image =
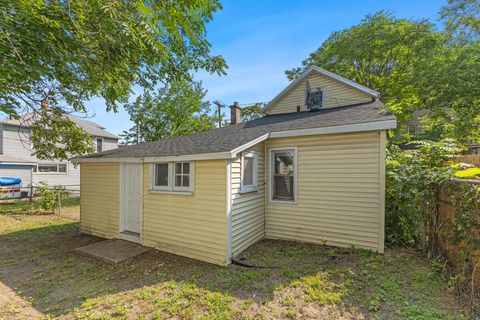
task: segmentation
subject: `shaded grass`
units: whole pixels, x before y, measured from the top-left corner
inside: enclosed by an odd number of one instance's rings
[[[78,234],[78,223],[58,216],[12,215],[0,215],[0,280],[31,303],[34,308],[51,317],[90,319],[129,319],[133,318],[164,319],[315,319],[327,318],[348,319],[458,319],[467,318],[467,308],[448,289],[436,266],[417,252],[403,249],[390,249],[385,256],[361,250],[336,248],[269,240],[258,243],[242,253],[240,257],[253,264],[278,267],[267,269],[253,269],[231,266],[227,268],[156,251],[152,251],[120,264],[112,265],[74,254],[74,248],[100,240],[94,237]],[[23,306],[15,305],[0,306],[0,318],[13,319],[21,318]]]
[[[16,200],[12,203],[7,201],[0,202],[0,214],[9,214],[32,213],[36,213],[34,210],[35,206],[40,202],[34,199],[31,204],[28,200]],[[80,205],[80,197],[69,197],[63,205],[65,207],[75,207]]]

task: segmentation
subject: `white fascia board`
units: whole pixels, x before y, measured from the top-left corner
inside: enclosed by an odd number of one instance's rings
[[[128,157],[130,158],[87,158],[72,159],[70,160],[74,163],[142,163],[144,159],[140,158]]]
[[[28,166],[33,166],[37,163],[31,162],[0,162],[0,164],[5,165],[11,165]]]
[[[262,112],[266,112],[270,109],[271,105],[277,101],[289,91],[298,83],[308,76],[311,72],[317,72],[331,78],[350,86],[355,88],[367,94],[368,94],[377,99],[380,97],[380,93],[374,90],[367,87],[361,85],[353,81],[340,76],[319,67],[315,66],[311,66],[301,75],[293,81],[283,90],[268,103],[262,110]]]
[[[342,133],[355,132],[372,131],[377,130],[396,129],[396,120],[389,120],[387,121],[382,121],[366,123],[346,125],[327,127],[304,129],[284,131],[271,132],[269,138],[277,138],[290,137],[310,135],[329,134]]]
[[[223,159],[227,159],[231,158],[231,152],[220,152],[218,153],[195,154],[189,155],[170,156],[160,157],[141,157],[137,158],[133,157],[123,158],[124,157],[116,158],[87,158],[73,159],[72,161],[77,163],[100,162],[110,162],[133,163],[144,163],[184,161],[205,160]]]
[[[250,148],[250,147],[267,139],[269,139],[268,138],[270,134],[268,133],[267,133],[263,135],[253,140],[252,140],[245,144],[232,150],[230,153],[231,153],[231,158],[235,158],[237,154],[237,153],[241,152],[246,149]]]

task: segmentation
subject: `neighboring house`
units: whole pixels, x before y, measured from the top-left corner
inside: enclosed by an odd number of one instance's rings
[[[240,124],[240,109],[236,103],[232,107],[232,125],[195,134],[135,145],[78,158],[81,168],[81,207],[80,224],[82,232],[108,238],[119,238],[133,241],[168,252],[226,266],[246,248],[264,238],[281,239],[346,247],[354,246],[384,252],[384,201],[386,129],[396,128],[396,118],[384,112],[384,106],[379,100],[379,93],[317,67],[312,67],[274,98],[264,110],[267,116]]]
[[[67,160],[61,161],[49,161],[39,160],[34,156],[30,139],[30,128],[23,119],[19,120],[8,119],[0,122],[0,176],[22,178],[22,183],[23,191],[28,191],[28,187],[36,184],[42,180],[53,186],[58,185],[63,185],[70,189],[78,189],[80,184],[80,170],[78,166]],[[96,146],[96,151],[99,152],[113,149],[118,147],[118,137],[106,131],[105,128],[94,122],[70,116],[70,119],[76,123],[82,129],[91,134]]]

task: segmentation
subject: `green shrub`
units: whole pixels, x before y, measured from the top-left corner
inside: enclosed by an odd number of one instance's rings
[[[426,225],[436,205],[438,185],[443,182],[450,179],[456,169],[453,165],[444,166],[448,160],[462,151],[461,147],[451,140],[444,140],[439,142],[427,141],[415,141],[415,148],[411,150],[401,150],[397,145],[390,143],[387,149],[386,174],[386,241],[391,244],[398,245],[412,245],[423,246],[425,241]]]
[[[38,198],[34,203],[34,207],[45,212],[52,213],[59,207],[59,200],[61,206],[64,206],[68,199],[68,193],[63,186],[58,186],[50,187],[46,182],[42,181],[35,187],[35,193]]]

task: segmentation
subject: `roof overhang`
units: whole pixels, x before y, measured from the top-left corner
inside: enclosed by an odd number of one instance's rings
[[[283,90],[268,103],[262,110],[265,114],[271,107],[271,106],[287,93],[300,82],[312,73],[316,72],[345,84],[354,88],[371,96],[376,99],[379,99],[380,93],[374,90],[359,84],[353,81],[340,76],[319,67],[315,66],[311,66],[303,73],[297,78],[293,81]]]
[[[396,120],[379,121],[364,123],[324,127],[313,128],[283,131],[278,131],[265,134],[252,140],[245,144],[230,151],[211,153],[184,155],[157,157],[143,157],[97,158],[78,158],[72,159],[72,162],[79,163],[149,163],[160,162],[205,160],[228,159],[236,158],[237,154],[269,138],[276,138],[293,137],[311,135],[317,135],[343,133],[347,133],[396,129]]]
[[[388,120],[384,121],[380,121],[365,123],[354,124],[325,127],[314,128],[285,131],[271,132],[269,138],[278,138],[311,135],[333,134],[340,133],[346,133],[359,132],[372,131],[392,129],[396,129],[396,120]]]

